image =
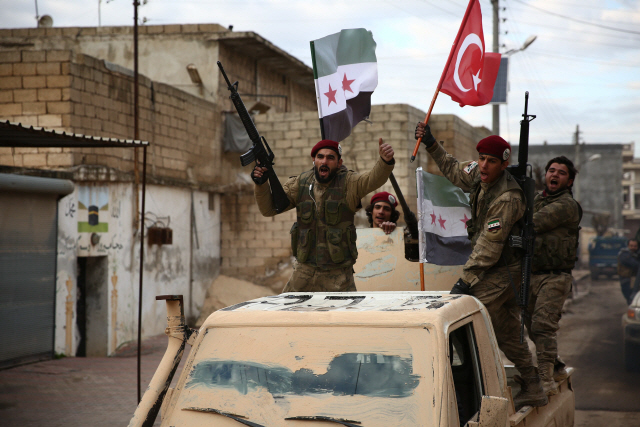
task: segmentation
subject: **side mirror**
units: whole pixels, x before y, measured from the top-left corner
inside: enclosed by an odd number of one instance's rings
[[[478,422],[469,421],[467,425],[470,427],[504,427],[507,425],[509,400],[505,398],[490,396],[483,396],[481,404]]]

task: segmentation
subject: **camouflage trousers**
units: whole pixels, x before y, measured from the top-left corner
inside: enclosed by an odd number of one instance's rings
[[[557,337],[556,333],[559,328],[559,323],[564,303],[571,289],[572,277],[568,272],[558,274],[548,274],[532,275],[530,294],[525,321],[530,339],[535,343],[538,362],[538,367],[542,363],[554,363],[558,352],[557,347]]]
[[[293,274],[284,288],[282,292],[355,292],[356,288],[353,275],[354,271],[352,266],[342,268],[327,270],[322,270],[310,265],[297,263],[294,268]]]
[[[532,355],[526,342],[520,344],[520,332],[521,328],[520,317],[520,309],[517,302],[514,290],[514,285],[519,293],[521,280],[521,265],[520,263],[505,267],[493,268],[487,271],[481,281],[471,287],[471,294],[482,302],[486,307],[491,319],[499,347],[518,370],[523,377],[529,377],[533,375],[533,366]]]

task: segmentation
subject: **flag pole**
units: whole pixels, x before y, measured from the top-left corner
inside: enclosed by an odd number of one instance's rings
[[[424,124],[427,124],[434,106],[445,77],[450,66],[452,57],[455,51],[462,33],[474,3],[478,0],[470,0],[457,35],[455,39],[444,69],[431,102],[429,109],[424,120]],[[419,138],[417,141],[411,156],[410,161],[411,163],[415,160],[422,138]]]
[[[425,291],[424,271],[424,263],[420,262],[420,275],[421,291]]]
[[[318,84],[318,78],[316,61],[315,54],[315,48],[314,41],[311,41],[310,44],[312,63],[313,74],[316,92],[316,97],[318,109],[320,116],[319,118],[321,134],[321,139],[324,140],[325,138],[325,132],[323,124],[322,110],[321,105],[320,94]]]

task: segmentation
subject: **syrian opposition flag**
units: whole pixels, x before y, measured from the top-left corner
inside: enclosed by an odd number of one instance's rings
[[[330,139],[339,142],[349,136],[353,127],[359,122],[369,116],[371,108],[371,94],[377,86],[378,78],[375,51],[376,44],[370,31],[361,28],[345,30],[311,42],[311,50],[318,108],[323,139]]]
[[[471,244],[467,234],[467,222],[471,216],[471,212],[467,195],[459,188],[450,183],[446,178],[425,172],[420,167],[416,171],[418,197],[419,237],[420,262],[442,265],[464,265],[471,253]]]
[[[457,36],[451,51],[441,79],[441,86],[440,91],[451,96],[451,98],[462,106],[468,105],[479,106],[489,103],[493,96],[493,91],[499,68],[501,55],[497,53],[486,52],[483,33],[481,10],[479,0],[470,0]]]

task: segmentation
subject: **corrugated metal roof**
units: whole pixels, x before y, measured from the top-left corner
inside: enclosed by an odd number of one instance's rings
[[[33,126],[27,127],[23,126],[19,123],[11,123],[10,121],[0,122],[0,147],[128,147],[132,148],[137,147],[148,146],[149,142],[145,141],[98,137],[78,134],[70,134]]]

